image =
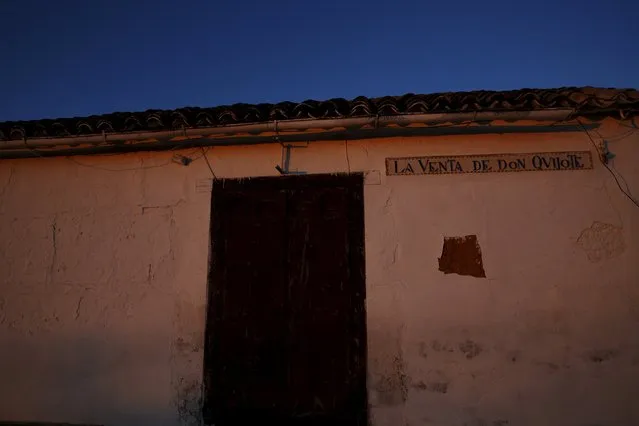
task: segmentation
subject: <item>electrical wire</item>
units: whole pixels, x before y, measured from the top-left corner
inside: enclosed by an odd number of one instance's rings
[[[639,202],[636,201],[632,195],[629,189],[625,190],[622,186],[617,175],[603,160],[599,154],[598,157],[601,163],[608,171],[614,179],[619,189],[635,206],[639,208]],[[593,145],[598,154],[599,150],[595,141],[580,120],[577,120],[583,130]],[[621,178],[628,188],[627,183],[621,174],[619,174]]]
[[[638,131],[639,129],[631,128],[629,131],[623,134],[609,137],[604,137],[599,131],[595,130],[594,131],[600,139],[609,142],[614,141],[618,141],[622,140]],[[625,187],[625,192],[631,193],[629,185],[623,176],[616,168],[614,165],[614,162],[611,162],[610,167],[621,180]]]
[[[196,152],[201,151],[203,152],[197,157],[191,159],[192,162],[196,161],[202,158],[205,154],[211,148],[209,147],[208,147],[205,149],[202,147],[198,148],[197,147],[194,151],[189,154],[185,155],[185,157],[192,157]]]
[[[633,118],[631,121],[632,125],[629,125],[624,123],[620,121],[618,121],[618,124],[624,127],[630,128],[632,129],[639,130],[639,126],[635,123],[635,119]]]
[[[171,164],[172,160],[169,160],[161,164],[142,166],[132,167],[128,168],[116,169],[106,167],[83,163],[70,156],[63,157],[68,161],[80,166],[99,170],[116,172],[123,171],[132,171],[150,169],[164,167]],[[48,158],[35,148],[28,145],[25,139],[23,142],[26,148],[41,158]],[[181,147],[178,144],[167,151],[171,152]],[[119,154],[105,154],[108,155],[121,155]]]
[[[72,157],[64,157],[69,161],[77,165],[84,167],[91,168],[99,170],[116,172],[125,171],[133,171],[150,169],[164,167],[170,164],[173,160],[169,160],[166,162],[161,164],[144,166],[116,169],[94,165],[82,163],[76,160]]]
[[[611,167],[616,173],[625,185],[626,191],[630,193],[629,185],[623,176],[614,166],[614,164],[612,164]]]
[[[209,161],[207,155],[207,151],[209,150],[205,150],[203,149],[205,148],[201,147],[202,152],[202,156],[204,159],[212,175],[214,180],[217,180],[217,178]]]
[[[65,159],[79,166],[100,170],[116,172],[125,171],[134,171],[158,168],[170,165],[174,159],[170,159],[160,164],[133,167],[117,169],[111,168],[90,164],[83,163],[70,156],[64,156]],[[200,147],[201,154],[197,157],[191,159],[191,162],[198,160],[203,157],[214,179],[218,179],[215,174],[206,154],[210,148],[205,149]],[[24,145],[33,153],[42,158],[48,158],[36,149],[28,145],[25,139]],[[194,155],[198,151],[197,147],[194,151],[184,156],[188,158]],[[178,144],[167,151],[171,152],[181,148]],[[110,154],[113,155],[121,155],[119,154]]]
[[[117,172],[120,171],[133,171],[151,169],[163,167],[167,166],[171,164],[173,160],[170,159],[163,163],[154,165],[133,167],[129,168],[115,169],[99,166],[82,163],[76,160],[72,157],[64,157],[68,160],[78,165],[85,167],[92,168],[100,170]],[[176,145],[167,151],[172,152],[176,150],[181,149],[180,145]]]
[[[604,137],[599,131],[595,130],[592,130],[602,139],[604,139],[610,142],[612,141],[616,141],[624,139],[638,131],[639,131],[639,129],[638,129],[631,128],[626,131],[622,133],[612,136],[608,136]]]

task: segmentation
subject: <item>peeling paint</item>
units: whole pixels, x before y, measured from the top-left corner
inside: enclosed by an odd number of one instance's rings
[[[522,353],[520,350],[512,350],[507,353],[507,358],[510,362],[515,363],[519,361],[521,359]]]
[[[624,253],[626,247],[623,236],[623,228],[610,224],[599,222],[594,222],[591,226],[582,231],[577,240],[577,244],[584,250],[590,262],[595,263],[605,260],[617,257]]]
[[[428,357],[427,345],[425,342],[421,342],[419,348],[419,355],[425,359],[429,358]]]
[[[441,370],[436,369],[434,370],[430,370],[426,375],[424,380],[420,383],[420,387],[427,391],[435,393],[446,394],[449,390],[450,380],[446,374]]]
[[[393,358],[393,369],[388,373],[379,377],[374,386],[378,393],[379,401],[382,405],[393,405],[402,404],[407,401],[408,393],[408,386],[409,378],[405,373],[405,367],[403,357],[401,353]]]
[[[406,373],[405,357],[402,348],[402,342],[403,326],[398,326],[390,335],[386,333],[378,333],[374,330],[369,330],[369,366],[370,381],[373,392],[371,404],[382,406],[393,406],[400,405],[406,402],[408,395],[408,389],[410,382],[410,378]]]
[[[467,359],[472,359],[481,354],[483,350],[482,346],[475,342],[471,340],[467,340],[460,343],[459,346],[459,350],[464,353]]]
[[[431,342],[431,348],[436,352],[445,352],[452,353],[455,351],[454,347],[445,342],[442,342],[436,339]]]
[[[201,371],[194,367],[202,363],[202,351],[204,343],[205,305],[196,304],[181,295],[177,295],[174,307],[173,320],[173,339],[171,347],[171,377],[172,397],[177,408],[177,412],[181,425],[200,425],[202,420],[202,398]]]
[[[428,383],[427,388],[428,390],[433,392],[445,394],[448,390],[449,383],[445,382],[432,382]]]
[[[188,380],[184,378],[180,378],[175,389],[177,395],[176,406],[179,420],[181,425],[186,426],[198,426],[202,424],[202,398],[201,383],[196,380]]]
[[[536,365],[540,367],[541,367],[550,373],[555,373],[563,369],[569,369],[570,367],[569,365],[565,364],[560,365],[556,363],[552,362],[544,361],[539,361],[534,363]]]
[[[427,386],[425,382],[423,381],[419,381],[412,384],[412,387],[419,390],[427,390]]]
[[[614,349],[597,349],[590,351],[585,354],[586,359],[594,363],[602,363],[613,359],[619,356],[619,351]]]

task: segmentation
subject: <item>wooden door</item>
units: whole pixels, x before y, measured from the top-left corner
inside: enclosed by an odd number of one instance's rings
[[[218,426],[272,422],[289,425],[365,425],[367,421],[363,182],[362,174],[352,175],[314,175],[217,181],[213,186],[211,234],[211,257],[205,355],[205,420]]]

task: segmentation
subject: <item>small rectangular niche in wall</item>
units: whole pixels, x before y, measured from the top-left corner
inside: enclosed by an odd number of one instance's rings
[[[438,260],[439,264],[439,270],[447,274],[455,273],[455,274],[482,278],[486,277],[483,265],[481,249],[476,235],[467,235],[462,237],[444,237],[444,242],[441,256]]]

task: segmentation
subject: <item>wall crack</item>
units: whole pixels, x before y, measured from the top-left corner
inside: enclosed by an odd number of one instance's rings
[[[145,214],[147,210],[160,209],[171,209],[178,206],[186,201],[183,199],[179,199],[176,203],[170,204],[159,205],[145,206],[141,206],[142,212],[142,214]]]
[[[82,296],[80,296],[80,297],[77,304],[75,314],[75,320],[78,320],[80,315],[80,311],[81,305],[83,301],[84,297]]]
[[[9,175],[7,179],[7,182],[3,185],[1,190],[0,191],[0,197],[2,197],[4,196],[6,191],[12,183],[14,174],[14,170],[13,167],[10,167],[9,170]]]
[[[52,256],[48,274],[48,283],[52,282],[53,278],[53,275],[55,271],[55,266],[57,259],[57,242],[56,238],[57,230],[57,219],[58,218],[54,217],[53,222],[51,226],[52,230]]]

